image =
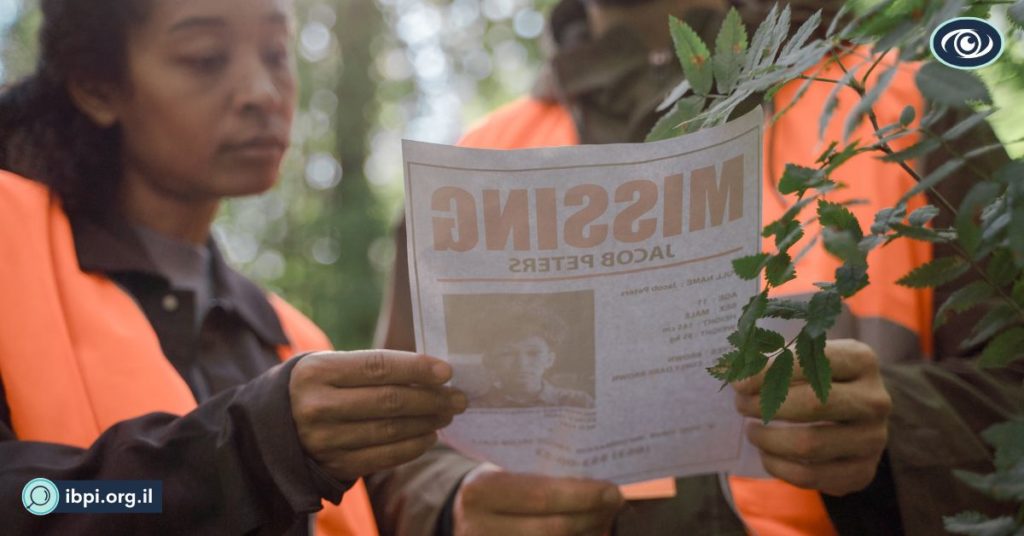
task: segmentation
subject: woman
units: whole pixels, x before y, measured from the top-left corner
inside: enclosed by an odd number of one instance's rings
[[[373,534],[375,529],[359,476],[416,458],[436,440],[435,431],[466,407],[465,396],[444,386],[451,369],[438,359],[399,352],[318,353],[277,364],[297,352],[328,349],[328,341],[311,322],[278,298],[267,295],[224,263],[209,232],[222,198],[260,193],[273,186],[287,144],[297,90],[290,46],[292,2],[282,0],[43,0],[42,54],[36,73],[0,94],[0,171],[0,196],[0,294],[5,297],[0,330],[0,497],[19,497],[28,480],[160,480],[163,484],[163,515],[82,515],[34,516],[13,499],[0,503],[5,532],[302,533],[323,498],[335,503],[348,490],[342,512],[329,518],[342,533]]]

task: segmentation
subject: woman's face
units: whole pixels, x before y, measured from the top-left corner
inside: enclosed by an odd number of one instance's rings
[[[181,200],[207,201],[224,197],[259,193],[273,186],[288,144],[296,97],[296,77],[291,49],[292,33],[292,0],[154,0],[147,20],[129,33],[127,86],[117,93],[114,109],[123,132],[125,172],[161,192]]]

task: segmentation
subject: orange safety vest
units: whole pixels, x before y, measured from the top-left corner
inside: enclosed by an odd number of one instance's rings
[[[917,334],[923,355],[930,354],[932,292],[897,286],[894,281],[932,258],[929,244],[901,239],[869,255],[870,285],[846,303],[856,317],[886,319]],[[748,527],[758,536],[836,534],[818,492],[801,489],[779,480],[730,477],[730,488],[737,508]],[[791,202],[777,193],[777,184],[787,162],[816,168],[815,162],[826,147],[818,136],[818,118],[833,87],[824,83],[813,83],[799,103],[766,130],[768,145],[764,179],[763,222],[768,223],[781,217]],[[523,97],[493,112],[464,136],[459,145],[478,148],[505,149],[574,145],[580,142],[572,116],[561,104]],[[913,180],[895,165],[882,162],[870,153],[856,156],[841,167],[838,178],[850,187],[830,194],[829,201],[864,200],[863,204],[850,207],[866,231],[878,210],[896,205],[899,198],[914,185]],[[914,105],[920,118],[924,102],[915,86],[912,69],[899,69],[886,93],[875,103],[874,110],[883,126],[897,121],[905,105]],[[798,295],[816,291],[815,282],[833,279],[838,263],[820,244],[799,260],[796,266],[797,279],[784,285],[775,295]],[[853,90],[842,90],[834,118],[846,118],[859,100]],[[780,110],[791,102],[803,81],[797,81],[784,87],[775,97],[775,109]],[[853,132],[850,139],[872,140],[875,134],[867,120]],[[841,140],[843,121],[834,119],[826,131],[826,140]],[[843,78],[838,65],[825,66],[817,76],[836,79]],[[913,135],[894,142],[896,150],[913,144]],[[800,252],[816,231],[808,229],[807,238],[792,249]],[[910,210],[924,204],[923,194],[909,203]],[[764,249],[771,252],[775,243],[766,239]],[[857,58],[853,56],[846,64],[848,68]],[[876,79],[884,65],[873,74]],[[656,481],[641,484],[656,485]]]
[[[58,201],[44,185],[0,171],[0,255],[3,259],[0,296],[17,307],[0,308],[0,376],[3,380],[13,429],[19,440],[65,444],[87,449],[107,428],[121,421],[157,411],[183,416],[197,406],[191,391],[163,353],[153,328],[132,297],[103,275],[82,272],[79,267],[70,224]],[[324,502],[325,508],[317,517],[318,533],[352,536],[377,536],[377,530],[364,484],[360,481],[345,494],[340,506]],[[313,323],[279,297],[269,297],[291,344],[277,348],[282,361],[299,352],[331,349],[328,339]]]

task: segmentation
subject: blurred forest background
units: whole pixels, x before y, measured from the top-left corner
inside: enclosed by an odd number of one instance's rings
[[[546,15],[557,0],[297,0],[297,51],[302,91],[293,142],[279,185],[267,195],[230,202],[216,225],[218,238],[233,265],[311,315],[340,349],[365,348],[371,343],[382,292],[394,253],[390,232],[402,209],[401,139],[453,143],[470,123],[501,104],[529,90],[542,60],[541,41]],[[36,0],[0,0],[0,86],[32,71],[39,18]],[[981,71],[1003,109],[991,120],[1005,142],[1024,136],[1024,46],[1014,38],[1000,62]],[[994,22],[1008,33],[1006,19],[994,12]],[[1024,143],[1010,146],[1015,157],[1024,153]]]

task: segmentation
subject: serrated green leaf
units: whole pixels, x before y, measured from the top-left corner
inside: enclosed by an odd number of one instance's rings
[[[795,220],[788,220],[784,222],[780,221],[774,222],[765,228],[765,237],[774,236],[776,247],[780,252],[785,252],[800,240],[802,239],[805,233],[799,222]]]
[[[1016,309],[1008,304],[1001,303],[987,312],[985,316],[975,324],[969,337],[961,343],[960,348],[964,350],[968,350],[979,344],[986,342],[1007,327],[1016,322]]]
[[[908,127],[913,122],[916,117],[916,109],[912,105],[908,105],[902,111],[899,119],[899,123],[904,127]]]
[[[811,188],[817,188],[829,183],[828,179],[818,170],[794,164],[787,164],[782,177],[779,182],[779,192],[785,195],[796,193],[802,197],[807,190]]]
[[[754,329],[753,337],[756,344],[757,351],[763,354],[771,354],[783,348],[786,343],[785,339],[780,333],[767,329],[758,327]]]
[[[738,349],[727,353],[719,357],[714,365],[706,369],[711,376],[723,382],[728,382],[734,365],[740,355]]]
[[[824,334],[817,336],[810,336],[805,329],[797,335],[796,349],[797,357],[805,378],[811,386],[822,405],[827,402],[831,386],[831,366],[824,352],[826,339]]]
[[[1007,470],[985,475],[964,471],[955,470],[954,473],[957,478],[969,486],[999,501],[1024,501],[1024,460]]]
[[[794,359],[793,352],[785,348],[774,360],[765,376],[760,393],[760,405],[763,422],[767,424],[772,420],[787,397],[793,373]]]
[[[940,211],[938,208],[932,205],[926,205],[912,212],[908,219],[910,225],[919,227],[924,225],[939,215]]]
[[[985,348],[979,361],[979,366],[986,368],[993,368],[1005,366],[1021,356],[1024,349],[1024,328],[1020,327],[1016,327],[1008,330],[999,335],[990,342]]]
[[[838,268],[835,275],[836,279],[836,289],[842,296],[847,298],[852,296],[864,288],[869,284],[869,278],[867,272],[867,263],[847,263]]]
[[[804,46],[821,24],[822,16],[822,11],[818,9],[812,16],[807,18],[782,49],[779,54],[780,60],[784,59],[795,53],[799,53]]]
[[[949,256],[935,259],[914,269],[896,282],[897,284],[912,288],[927,288],[941,286],[958,278],[969,270],[970,264],[961,258]]]
[[[763,314],[768,302],[767,290],[752,297],[744,307],[740,318],[738,322],[737,330],[745,334],[751,334],[757,321]]]
[[[972,72],[950,68],[937,62],[931,62],[925,64],[917,73],[915,78],[918,88],[927,99],[950,106],[960,108],[968,108],[971,102],[980,102],[986,104],[991,104],[992,100],[987,88],[978,76]]]
[[[1013,282],[1018,273],[1012,254],[1006,249],[1001,248],[996,250],[989,259],[986,271],[988,278],[994,285],[1002,287]]]
[[[974,281],[952,293],[940,307],[936,313],[934,324],[935,330],[944,325],[952,313],[961,313],[969,310],[979,305],[993,296],[995,291],[987,282],[981,281]]]
[[[713,80],[713,73],[710,52],[700,36],[686,23],[670,15],[670,29],[677,55],[686,77],[690,82],[695,93],[702,96],[707,96],[711,91]]]
[[[1024,0],[1019,0],[1007,9],[1007,16],[1010,21],[1019,28],[1024,28]]]
[[[782,299],[770,299],[767,303],[763,316],[769,318],[792,319],[801,319],[806,318],[808,305],[806,302]]]
[[[819,119],[819,138],[824,138],[828,126],[834,113],[838,106],[840,93],[844,88],[848,88],[853,80],[860,66],[851,67],[838,81],[832,89],[826,99],[824,108]]]
[[[845,206],[835,203],[823,200],[819,200],[818,205],[818,214],[821,225],[832,228],[837,230],[849,232],[856,241],[860,241],[864,235],[858,220],[852,212]]]
[[[675,137],[692,131],[683,124],[695,118],[703,109],[706,103],[706,99],[699,96],[691,96],[678,100],[669,111],[659,119],[646,138],[647,142],[658,141]]]
[[[1015,536],[1016,524],[1012,517],[1006,516],[991,519],[978,512],[971,511],[959,513],[953,516],[942,517],[945,530],[950,533],[968,536]]]
[[[899,206],[890,208],[882,209],[876,213],[875,219],[872,225],[871,230],[872,234],[880,235],[885,233],[890,230],[893,224],[901,222],[906,215],[906,206],[902,202]]]
[[[831,328],[842,311],[842,303],[840,295],[835,290],[825,290],[814,294],[808,305],[808,321],[803,331],[811,338],[824,337],[827,331]]]
[[[959,170],[965,163],[963,159],[959,158],[952,158],[924,177],[921,181],[917,183],[901,197],[900,203],[905,203],[915,196],[928,190],[936,187],[953,173]]]
[[[766,253],[742,257],[735,259],[732,262],[734,272],[742,279],[747,280],[753,280],[758,278],[762,269],[764,268],[770,255]]]
[[[933,243],[945,243],[953,241],[957,238],[955,231],[947,229],[941,229],[937,230],[924,227],[918,227],[901,224],[894,224],[890,227],[896,234],[890,238],[890,240],[901,237]]]
[[[894,76],[897,71],[897,67],[893,66],[885,70],[874,84],[863,96],[846,119],[842,136],[844,140],[848,139],[878,99],[888,88],[892,81]]]
[[[738,11],[734,7],[731,8],[724,21],[716,39],[716,49],[713,64],[714,75],[719,93],[728,95],[736,85],[745,59],[748,44],[746,30]]]
[[[825,249],[828,253],[846,263],[862,263],[866,262],[866,252],[860,248],[860,243],[853,234],[847,231],[838,231],[830,227],[824,227],[821,234]]]
[[[972,187],[964,198],[959,208],[955,223],[959,241],[969,255],[974,255],[980,245],[982,233],[977,221],[983,208],[991,204],[999,195],[1001,188],[999,184],[989,181],[978,183]]]
[[[781,253],[774,256],[767,262],[765,271],[768,283],[774,287],[777,287],[796,278],[795,269],[790,256],[786,253]]]
[[[1024,419],[1016,418],[1009,421],[993,425],[981,433],[987,443],[995,448],[995,454],[994,465],[998,471],[1008,471],[1024,460]]]
[[[942,144],[941,140],[929,137],[906,149],[882,156],[881,160],[885,162],[905,162],[924,157],[938,149]]]

